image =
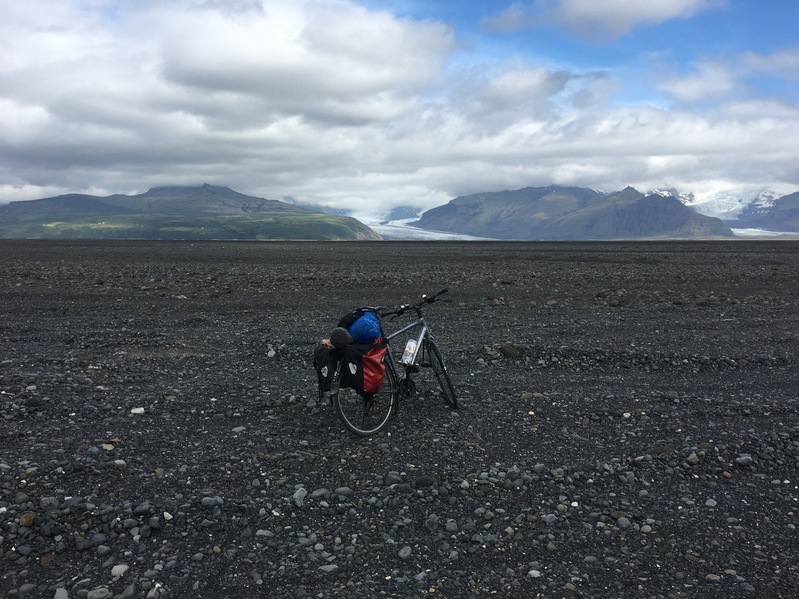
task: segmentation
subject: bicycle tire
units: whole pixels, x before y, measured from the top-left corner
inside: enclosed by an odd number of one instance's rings
[[[398,389],[397,376],[389,364],[384,361],[385,369],[382,391],[374,394],[363,396],[348,388],[339,388],[336,393],[331,394],[331,399],[337,414],[339,418],[347,429],[356,436],[365,437],[377,434],[385,428],[396,412],[399,394]]]
[[[458,409],[457,399],[453,385],[440,352],[436,344],[432,339],[428,339],[428,349],[429,357],[433,371],[440,385],[445,403],[454,409]]]

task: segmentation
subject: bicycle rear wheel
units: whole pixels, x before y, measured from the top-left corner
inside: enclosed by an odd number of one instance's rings
[[[438,381],[441,388],[444,401],[452,408],[457,409],[457,400],[454,388],[440,352],[435,342],[431,339],[428,339],[428,347],[429,357],[433,371]]]
[[[331,395],[332,402],[340,419],[346,428],[355,435],[364,437],[376,434],[385,428],[397,409],[398,395],[397,377],[392,369],[386,364],[383,382],[383,386],[380,392],[365,396],[360,395],[350,388],[340,388],[337,393]]]

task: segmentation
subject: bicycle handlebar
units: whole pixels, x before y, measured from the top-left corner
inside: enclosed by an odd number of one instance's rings
[[[414,310],[420,316],[422,306],[426,304],[430,304],[436,301],[437,298],[448,292],[448,288],[445,288],[434,294],[429,296],[425,294],[421,296],[420,300],[413,304],[403,304],[396,310],[384,312],[381,312],[381,316],[389,316],[398,317],[403,315],[407,310]]]

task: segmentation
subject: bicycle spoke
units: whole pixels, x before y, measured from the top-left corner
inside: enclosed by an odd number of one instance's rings
[[[358,394],[351,389],[341,388],[337,394],[333,395],[333,403],[338,415],[348,430],[359,436],[368,436],[378,433],[386,426],[396,410],[398,395],[398,388],[393,371],[387,366],[382,390],[378,393],[365,397]]]

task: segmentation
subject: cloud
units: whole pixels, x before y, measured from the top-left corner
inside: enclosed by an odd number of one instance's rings
[[[519,122],[544,119],[555,112],[558,99],[576,75],[565,71],[552,70],[545,67],[533,67],[517,62],[501,65],[499,70],[492,72],[469,70],[452,91],[451,102],[452,108],[469,121],[495,131]]]
[[[774,140],[799,139],[799,114],[795,102],[753,94],[751,78],[795,78],[797,52],[788,49],[771,55],[743,54],[727,61],[697,60],[689,72],[655,69],[661,91],[676,101],[673,106],[618,100],[630,84],[627,74],[548,65],[523,58],[457,60],[463,49],[453,28],[438,21],[405,19],[346,0],[193,0],[30,0],[10,5],[0,25],[6,51],[0,55],[0,202],[67,193],[139,193],[155,185],[212,183],[271,199],[291,198],[378,213],[404,203],[427,209],[466,193],[557,183],[615,190],[630,184],[640,188],[670,185],[698,191],[707,179],[727,185],[799,181],[795,150]],[[675,16],[705,3],[663,3]]]
[[[681,102],[689,102],[693,103],[708,100],[717,100],[727,98],[741,86],[740,76],[732,69],[724,65],[716,63],[702,63],[697,65],[693,73],[687,76],[671,78],[661,83],[659,87]]]
[[[349,4],[323,5],[287,3],[267,11],[263,18],[243,21],[220,18],[219,14],[207,10],[180,16],[184,26],[193,30],[190,36],[180,30],[164,33],[163,73],[167,82],[197,93],[229,94],[243,99],[259,112],[264,124],[288,116],[300,116],[329,125],[351,125],[395,118],[410,107],[406,101],[410,94],[433,84],[440,75],[443,61],[454,43],[451,29],[439,24],[418,24],[401,21],[386,13],[369,13],[365,9]],[[255,113],[248,111],[245,122],[251,123]],[[165,20],[173,22],[177,16]]]
[[[749,52],[728,57],[723,62],[718,60],[708,60],[692,63],[692,72],[682,75],[673,75],[667,76],[656,86],[680,102],[693,103],[724,100],[729,101],[756,94],[755,81],[771,80],[781,83],[799,80],[799,49],[789,49],[766,55]]]
[[[496,31],[510,31],[551,24],[559,25],[582,38],[605,41],[610,41],[626,35],[638,26],[658,24],[673,19],[689,17],[697,13],[723,4],[725,0],[662,0],[652,1],[630,0],[535,0],[531,2],[515,2],[503,11],[485,20],[485,26]]]
[[[776,52],[770,55],[761,55],[750,52],[744,54],[742,60],[743,67],[752,73],[772,76],[791,81],[795,81],[799,80],[799,47],[796,47]]]

